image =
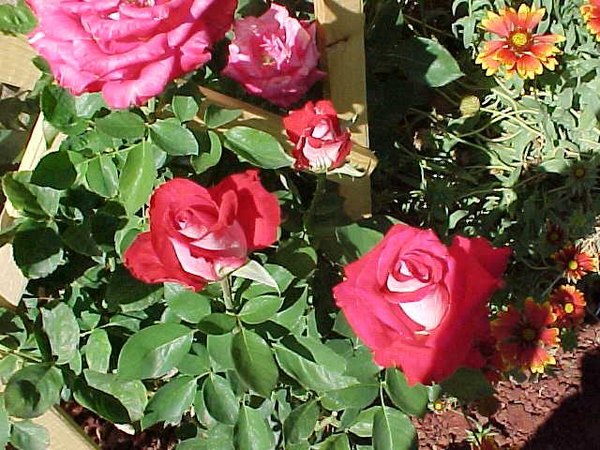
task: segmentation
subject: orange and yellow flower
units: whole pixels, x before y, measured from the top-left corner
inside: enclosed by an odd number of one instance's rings
[[[600,0],[589,0],[581,6],[581,12],[585,21],[590,32],[595,35],[598,40],[600,40]]]
[[[564,36],[556,34],[536,34],[535,30],[545,13],[545,8],[530,7],[522,3],[518,9],[518,11],[510,7],[499,10],[498,14],[490,11],[486,18],[482,20],[481,25],[485,30],[501,38],[485,41],[482,50],[477,57],[476,63],[481,64],[488,76],[495,74],[500,68],[504,68],[506,76],[511,76],[515,73],[525,79],[533,79],[536,75],[540,75],[545,67],[549,70],[554,70],[557,64],[555,56],[561,51],[554,45],[564,40]]]
[[[582,249],[571,244],[569,244],[552,255],[552,259],[557,263],[560,269],[564,271],[564,276],[570,282],[576,282],[582,278],[586,273],[598,271],[598,261],[597,257],[593,256],[589,253],[582,250]]]
[[[584,294],[572,285],[561,285],[553,291],[550,296],[549,301],[556,316],[556,326],[564,328],[568,328],[575,327],[581,324],[585,316],[585,310],[586,304]]]
[[[551,327],[556,318],[549,303],[538,304],[531,298],[527,298],[522,312],[512,305],[505,311],[500,313],[492,323],[492,332],[498,341],[498,348],[507,366],[511,368],[528,369],[533,373],[543,373],[545,366],[556,363],[554,356],[548,351],[559,343],[559,332],[558,328]]]

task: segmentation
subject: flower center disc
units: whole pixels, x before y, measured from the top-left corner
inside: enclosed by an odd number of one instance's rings
[[[512,34],[510,38],[510,42],[513,47],[517,50],[522,50],[528,46],[529,44],[529,34],[521,31],[517,31]]]
[[[572,260],[568,262],[568,266],[567,266],[569,270],[574,270],[578,269],[579,266],[577,262],[578,261]]]
[[[530,328],[525,328],[522,333],[522,338],[526,341],[532,341],[535,339],[536,335],[536,331]]]
[[[564,310],[567,314],[571,314],[574,310],[574,305],[572,303],[568,303],[564,306]]]

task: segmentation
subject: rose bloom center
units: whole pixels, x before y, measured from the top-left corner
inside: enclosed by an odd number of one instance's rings
[[[574,305],[572,303],[568,303],[564,306],[564,310],[567,314],[571,314],[574,310]]]
[[[524,50],[529,45],[530,39],[529,34],[525,32],[521,31],[516,31],[511,35],[509,39],[511,44],[515,50]]]
[[[533,341],[536,337],[536,331],[530,328],[525,328],[522,332],[522,338],[526,341]]]

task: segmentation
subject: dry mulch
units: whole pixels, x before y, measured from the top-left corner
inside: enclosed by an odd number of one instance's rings
[[[586,326],[580,331],[578,347],[575,351],[559,354],[557,358],[557,370],[555,375],[544,375],[536,382],[516,384],[506,381],[498,383],[496,411],[487,419],[474,409],[465,412],[467,416],[481,424],[491,426],[495,433],[495,441],[504,448],[528,450],[600,450],[600,324]],[[474,426],[459,409],[451,409],[440,413],[430,414],[424,418],[414,420],[419,436],[419,447],[423,450],[439,450],[443,449],[466,450],[470,448],[466,440],[468,430]]]

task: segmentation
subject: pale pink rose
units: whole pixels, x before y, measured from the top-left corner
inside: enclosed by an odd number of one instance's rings
[[[316,43],[316,23],[310,23],[290,17],[286,8],[280,5],[272,4],[269,10],[260,17],[249,17],[236,21],[234,28],[235,36],[229,47],[229,61],[222,73],[242,84],[250,93],[266,99],[279,106],[286,107],[300,100],[313,84],[326,75],[318,69],[319,54]]]
[[[48,62],[58,83],[76,95],[86,92],[101,92],[108,105],[117,108],[125,108],[131,105],[139,105],[161,92],[169,81],[206,63],[211,57],[210,50],[214,42],[222,38],[231,25],[237,1],[233,0],[27,0],[38,20],[39,24],[30,36],[30,43]]]

